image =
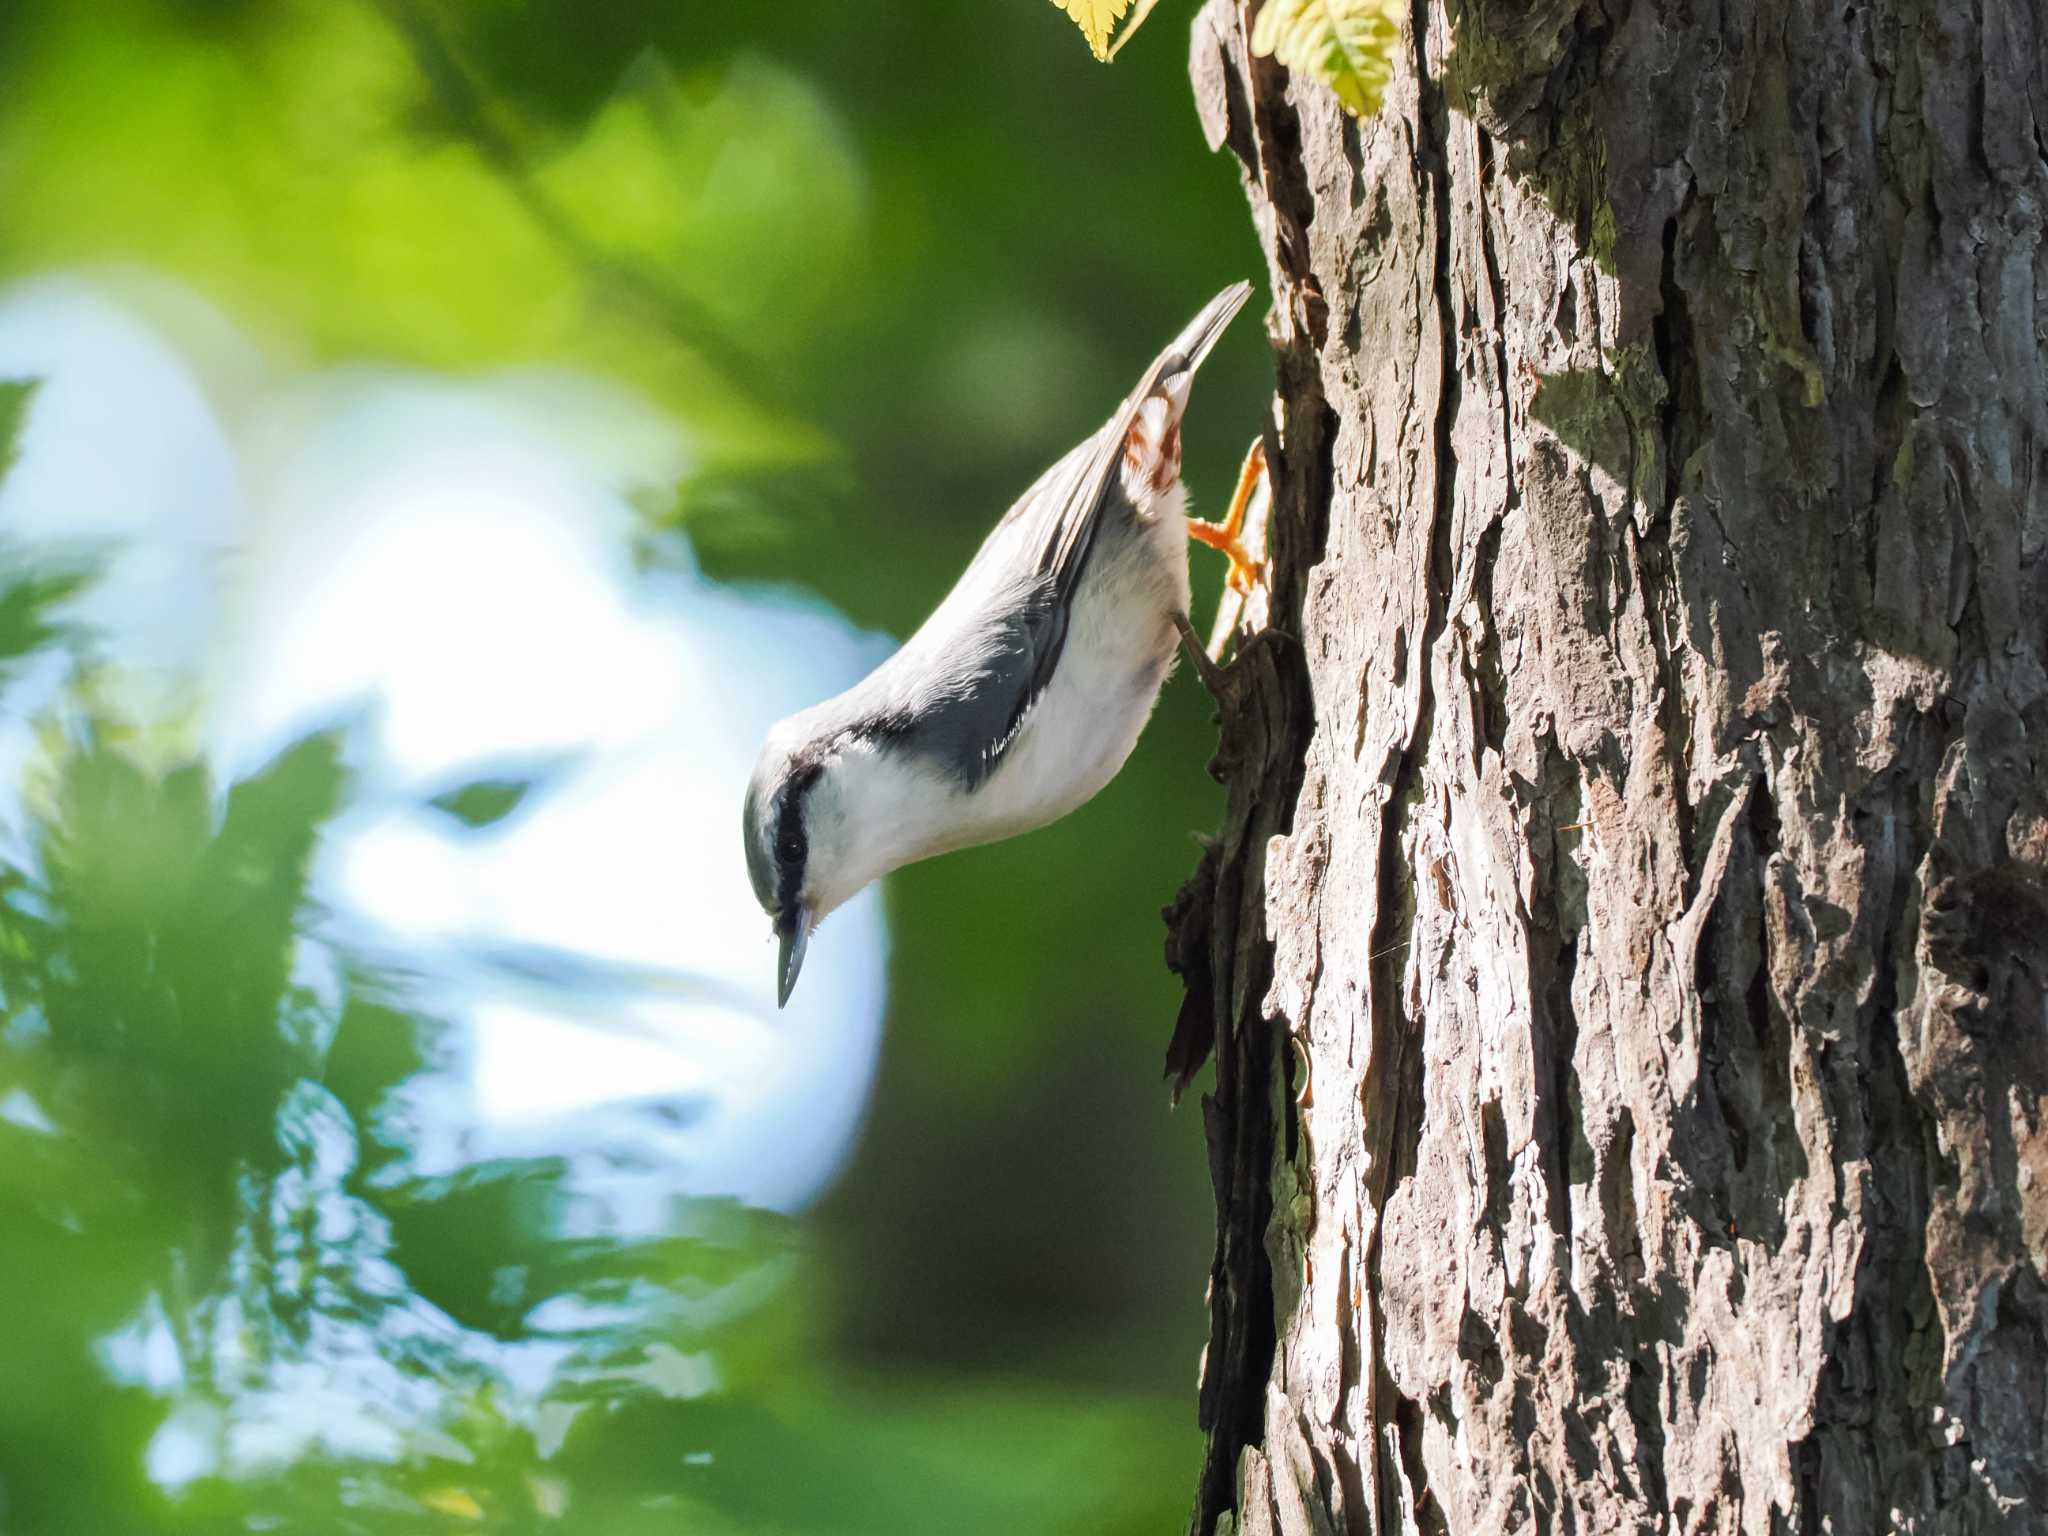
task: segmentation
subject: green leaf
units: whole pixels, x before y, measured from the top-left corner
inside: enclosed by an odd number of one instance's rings
[[[1116,24],[1130,8],[1131,0],[1053,0],[1056,5],[1070,16],[1079,28],[1096,58],[1106,62],[1110,56],[1109,40]]]
[[[26,379],[0,379],[0,478],[4,478],[14,462],[17,440],[39,381]]]
[[[382,996],[377,978],[359,971],[347,981],[347,998],[321,1065],[320,1080],[360,1130],[364,1143],[359,1159],[364,1169],[384,1164],[399,1154],[380,1116],[390,1095],[402,1084],[431,1065],[426,1039],[434,1024]]]
[[[537,779],[520,777],[501,777],[483,779],[464,784],[434,796],[426,803],[473,830],[481,830],[503,820],[517,810],[536,787]]]
[[[91,583],[96,571],[82,564],[49,564],[39,567],[21,567],[9,552],[0,548],[0,682],[5,680],[15,664],[46,649],[62,636],[65,628],[56,611]],[[4,439],[6,425],[0,422],[0,439]],[[0,398],[0,410],[4,410],[4,398]],[[4,456],[4,444],[0,444],[0,456]]]
[[[573,751],[558,751],[497,763],[494,770],[463,782],[449,785],[425,800],[425,805],[475,831],[490,828],[530,804],[536,795],[545,795],[579,766],[579,754]]]
[[[1376,113],[1392,69],[1392,54],[1399,38],[1399,20],[1403,7],[1390,0],[1268,0],[1255,24],[1250,45],[1255,56],[1271,56],[1288,69],[1308,74],[1326,84],[1352,112],[1363,117]]]

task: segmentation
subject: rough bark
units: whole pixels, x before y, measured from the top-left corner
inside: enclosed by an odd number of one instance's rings
[[[1355,122],[1325,90],[1248,54],[1250,0],[1211,0],[1196,24],[1192,68],[1205,130],[1239,159],[1273,282],[1272,621],[1301,641],[1254,647],[1221,709],[1227,821],[1171,913],[1170,958],[1189,985],[1177,1063],[1213,1042],[1217,1084],[1204,1103],[1220,1214],[1200,1412],[1209,1441],[1196,1532],[2000,1532],[2048,1529],[2048,399],[2048,28],[2042,0],[1417,1],[1411,47],[1377,119]]]

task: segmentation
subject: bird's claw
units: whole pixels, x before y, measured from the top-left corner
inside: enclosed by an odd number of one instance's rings
[[[1224,553],[1230,562],[1226,579],[1229,589],[1248,598],[1265,579],[1265,565],[1244,545],[1243,534],[1247,510],[1253,496],[1264,480],[1266,467],[1263,439],[1254,439],[1242,465],[1238,483],[1224,518],[1220,522],[1212,523],[1190,519],[1187,525],[1190,538]]]
[[[1240,663],[1258,649],[1284,643],[1300,646],[1299,638],[1287,631],[1270,625],[1244,636],[1229,662],[1220,661],[1207,650],[1186,614],[1176,612],[1173,617],[1184,646],[1205,688],[1221,704],[1231,686],[1231,679],[1239,673]]]
[[[1225,690],[1225,668],[1211,656],[1185,612],[1174,611],[1173,619],[1184,646],[1206,690],[1220,701]]]

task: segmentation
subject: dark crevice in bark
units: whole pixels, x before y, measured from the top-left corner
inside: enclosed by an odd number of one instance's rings
[[[1413,1504],[1415,1528],[1423,1536],[1447,1536],[1448,1528],[1442,1510],[1430,1488],[1423,1454],[1424,1418],[1423,1405],[1408,1397],[1397,1397],[1393,1417],[1399,1457]]]
[[[1776,816],[1767,783],[1751,787],[1736,827],[1726,873],[1702,931],[1696,966],[1701,1025],[1700,1048],[1706,1071],[1694,1134],[1677,1150],[1680,1163],[1710,1200],[1713,1227],[1721,1236],[1778,1244],[1785,1232],[1785,1201],[1794,1182],[1807,1171],[1804,1154],[1792,1129],[1787,1030],[1774,1026],[1770,980],[1773,939],[1769,918],[1772,858],[1779,848]],[[1713,1135],[1708,1114],[1718,1119],[1722,1134]]]
[[[1383,812],[1377,913],[1371,941],[1372,1058],[1362,1088],[1369,1137],[1379,1145],[1373,1203],[1383,1210],[1387,1195],[1415,1173],[1420,1127],[1420,1063],[1416,1026],[1401,1003],[1401,979],[1413,937],[1414,883],[1401,852],[1400,833],[1414,805],[1413,748],[1401,761],[1392,801]],[[1376,1226],[1363,1258],[1363,1295],[1374,1370],[1368,1389],[1376,1423],[1395,1423],[1404,1400],[1386,1368],[1383,1343],[1386,1333],[1383,1290],[1378,1277],[1383,1229]],[[1394,1491],[1405,1468],[1382,1465],[1372,1480],[1379,1491],[1377,1529],[1398,1529],[1401,1521]],[[1383,1455],[1381,1444],[1374,1444],[1367,1454]]]
[[[1439,90],[1426,87],[1435,104],[1425,111],[1425,141],[1417,146],[1416,161],[1427,182],[1436,237],[1434,278],[1441,392],[1434,424],[1434,459],[1440,473],[1430,519],[1429,562],[1423,578],[1429,604],[1426,625],[1416,641],[1416,721],[1395,763],[1379,825],[1378,888],[1369,946],[1373,1039],[1366,1094],[1367,1116],[1387,1126],[1377,1202],[1414,1170],[1420,1106],[1419,1062],[1409,1044],[1419,1028],[1404,1004],[1403,974],[1412,962],[1417,876],[1404,852],[1420,792],[1420,769],[1427,756],[1436,708],[1432,663],[1445,621],[1448,573],[1454,568],[1448,533],[1455,486],[1448,472],[1455,460],[1449,445],[1456,404],[1455,326],[1449,275],[1448,177],[1443,155],[1448,116]],[[1418,0],[1415,12],[1415,61],[1418,77],[1427,82],[1428,0]],[[1367,1255],[1367,1290],[1376,1293],[1376,1251]]]
[[[1661,504],[1653,508],[1652,526],[1673,516],[1682,489],[1685,466],[1704,427],[1697,371],[1698,361],[1688,304],[1678,275],[1679,242],[1693,204],[1694,190],[1689,179],[1678,208],[1663,224],[1658,278],[1659,304],[1651,329],[1652,350],[1664,390],[1657,423],[1664,470]]]
[[[1763,1158],[1753,1180],[1736,1182],[1744,1197],[1734,1202],[1733,1216],[1742,1232],[1771,1244],[1783,1239],[1784,1203],[1793,1183],[1807,1172],[1807,1164],[1794,1127],[1794,1108],[1790,1075],[1790,1021],[1782,1018],[1771,987],[1775,941],[1769,916],[1774,877],[1773,860],[1780,852],[1780,829],[1769,785],[1761,785],[1752,793],[1748,812],[1759,880],[1764,886],[1753,915],[1753,947],[1757,961],[1742,995],[1742,1015],[1747,1031],[1732,1055],[1740,1058],[1741,1070],[1731,1073],[1726,1087],[1746,1100],[1747,1118]],[[1788,892],[1778,896],[1782,911],[1794,900]],[[1739,1154],[1736,1173],[1745,1171]]]
[[[1671,1512],[1663,1470],[1667,1450],[1663,1406],[1666,1388],[1662,1365],[1652,1346],[1639,1345],[1629,1359],[1624,1402],[1639,1439],[1634,1468],[1639,1483],[1641,1500],[1659,1530],[1669,1528]]]
[[[1589,1163],[1591,1154],[1580,1117],[1574,1071],[1579,1027],[1573,993],[1579,960],[1579,936],[1588,919],[1585,877],[1566,840],[1583,838],[1586,829],[1578,826],[1583,785],[1578,762],[1551,741],[1546,748],[1546,769],[1536,810],[1549,824],[1536,829],[1548,834],[1534,846],[1548,848],[1542,868],[1549,911],[1537,910],[1555,933],[1554,947],[1531,943],[1531,993],[1541,1004],[1532,1032],[1550,1054],[1549,1092],[1544,1096],[1554,1120],[1549,1141],[1556,1176],[1550,1183],[1550,1219],[1569,1247],[1572,1224],[1570,1189],[1575,1179],[1574,1166]],[[1504,1158],[1497,1169],[1488,1162],[1488,1189],[1505,1200],[1509,1171]]]
[[[1237,1448],[1259,1441],[1264,1411],[1263,1383],[1275,1349],[1272,1280],[1264,1238],[1272,1211],[1268,1177],[1275,1134],[1273,1106],[1288,1103],[1284,1089],[1276,1092],[1273,1068],[1284,1043],[1261,1019],[1236,1016],[1236,998],[1261,995],[1270,977],[1272,943],[1262,935],[1243,945],[1235,932],[1204,933],[1206,956],[1198,971],[1214,993],[1217,1023],[1216,1091],[1201,1100],[1217,1206],[1217,1250],[1210,1281],[1211,1336],[1200,1388],[1198,1419],[1211,1438],[1203,1472],[1199,1507],[1219,1512],[1234,1505]],[[1209,908],[1240,919],[1246,908],[1249,831],[1242,830],[1197,873],[1212,872]],[[1230,774],[1247,771],[1246,753],[1271,744],[1255,716],[1237,717],[1226,707],[1220,759]],[[1232,826],[1244,830],[1255,810],[1240,805]],[[1256,770],[1269,771],[1273,765],[1261,760]]]
[[[1218,1053],[1216,1092],[1203,1096],[1202,1107],[1217,1206],[1217,1248],[1209,1286],[1211,1326],[1198,1400],[1198,1421],[1211,1439],[1203,1470],[1197,1508],[1215,1512],[1235,1506],[1236,1448],[1258,1441],[1263,1415],[1263,1392],[1247,1390],[1267,1374],[1275,1345],[1271,1278],[1263,1237],[1272,1212],[1267,1176],[1273,1138],[1270,1039],[1240,1039],[1234,1027],[1226,1024],[1226,1038]]]
[[[1700,844],[1700,819],[1688,789],[1693,741],[1692,711],[1679,658],[1684,640],[1679,570],[1673,545],[1686,464],[1696,440],[1703,435],[1695,342],[1689,309],[1678,271],[1679,243],[1693,193],[1689,181],[1679,207],[1661,228],[1657,311],[1650,327],[1651,346],[1662,393],[1652,430],[1663,473],[1655,487],[1630,481],[1636,494],[1651,499],[1645,533],[1636,542],[1645,621],[1656,659],[1659,682],[1658,712],[1661,744],[1668,765],[1683,861],[1684,901],[1689,906],[1696,896],[1706,851]]]
[[[1864,531],[1863,570],[1869,593],[1876,593],[1880,577],[1880,559],[1884,546],[1879,530],[1885,513],[1887,487],[1893,482],[1906,434],[1913,417],[1904,370],[1895,354],[1885,367],[1877,392],[1874,413],[1874,450],[1870,471],[1871,489]]]
[[[1670,541],[1670,518],[1664,515],[1653,526],[1650,534],[1638,536],[1631,527],[1624,531],[1633,546],[1641,592],[1644,622],[1656,664],[1658,683],[1656,703],[1659,747],[1667,770],[1680,850],[1684,853],[1684,876],[1688,898],[1696,892],[1702,851],[1699,847],[1699,818],[1688,789],[1690,756],[1693,748],[1692,727],[1679,655],[1681,638],[1670,631],[1678,625],[1677,578]]]
[[[1216,843],[1205,845],[1197,868],[1160,914],[1167,929],[1165,955],[1167,970],[1181,979],[1184,990],[1166,1055],[1164,1075],[1171,1088],[1172,1103],[1177,1108],[1183,1091],[1215,1049],[1221,1020],[1210,961],[1218,855]]]
[[[1219,1184],[1221,1221],[1236,1222],[1241,1246],[1231,1257],[1229,1278],[1235,1299],[1222,1332],[1228,1351],[1217,1379],[1237,1389],[1212,1401],[1212,1416],[1202,1424],[1221,1445],[1239,1447],[1259,1441],[1264,1397],[1244,1390],[1245,1383],[1264,1380],[1275,1346],[1271,1273],[1263,1258],[1263,1234],[1271,1215],[1270,1196],[1262,1178],[1249,1175],[1250,1168],[1263,1168],[1270,1153],[1271,1131],[1255,1116],[1245,1114],[1240,1103],[1234,1135],[1221,1138],[1230,1151],[1236,1176]],[[1215,1458],[1205,1477],[1208,1508],[1221,1510],[1234,1504],[1235,1452],[1226,1458]],[[1264,1094],[1268,1084],[1254,1074],[1238,1085],[1241,1095]],[[1260,1154],[1256,1163],[1246,1154]]]
[[[1311,371],[1300,382],[1299,396],[1303,412],[1313,411],[1312,428],[1305,436],[1316,448],[1304,467],[1306,484],[1302,498],[1299,546],[1289,539],[1289,568],[1276,587],[1275,599],[1283,601],[1279,611],[1300,615],[1303,601],[1303,585],[1308,575],[1322,560],[1328,545],[1330,509],[1336,501],[1337,489],[1333,451],[1340,426],[1336,414],[1321,397],[1320,378]],[[1304,705],[1310,702],[1306,667],[1297,671]],[[1278,450],[1269,440],[1269,455]]]
[[[1773,1131],[1772,1111],[1780,1107],[1778,1093],[1758,1094],[1754,1103],[1743,1089],[1755,1079],[1755,1064],[1768,1059],[1769,1024],[1768,955],[1769,935],[1761,901],[1753,908],[1750,942],[1758,959],[1741,991],[1741,1015],[1748,1028],[1748,1036],[1731,1056],[1725,1054],[1716,1066],[1717,1091],[1729,1129],[1736,1185],[1741,1185],[1750,1160],[1752,1124],[1759,1136],[1767,1138]],[[1767,1233],[1753,1216],[1748,1223],[1749,1235],[1775,1241],[1783,1235],[1775,1224]],[[1739,1217],[1738,1201],[1730,1199],[1734,1216]],[[1732,1007],[1724,1017],[1738,1012]]]
[[[1505,326],[1500,322],[1506,311],[1507,299],[1491,214],[1484,198],[1478,201],[1478,224],[1482,262],[1495,321],[1492,347],[1500,395],[1501,460],[1507,476],[1502,515],[1514,510],[1520,502],[1515,475],[1516,452],[1509,389],[1510,371]],[[1494,151],[1492,135],[1475,124],[1476,158],[1482,187],[1494,180]]]
[[[1492,520],[1478,540],[1474,562],[1474,600],[1478,606],[1482,639],[1473,652],[1476,713],[1480,727],[1479,739],[1485,748],[1499,755],[1505,746],[1509,720],[1508,687],[1500,652],[1500,638],[1495,620],[1494,581],[1505,518]]]
[[[1633,1116],[1624,1108],[1600,1160],[1599,1196],[1606,1250],[1621,1290],[1625,1293],[1641,1282],[1645,1271],[1632,1173],[1632,1157],[1635,1137]]]
[[[1339,1278],[1338,1309],[1345,1335],[1339,1352],[1338,1367],[1344,1392],[1356,1391],[1361,1380],[1363,1365],[1360,1355],[1360,1342],[1369,1321],[1359,1315],[1353,1300],[1361,1294],[1360,1255],[1347,1245]],[[1365,1496],[1364,1469],[1349,1445],[1339,1440],[1333,1447],[1334,1470],[1342,1493],[1342,1509],[1350,1513],[1352,1530],[1346,1536],[1372,1536],[1366,1523],[1369,1506]]]
[[[1416,1171],[1422,1064],[1412,1045],[1418,1026],[1402,1004],[1402,973],[1410,958],[1415,916],[1414,879],[1400,848],[1401,834],[1414,807],[1415,782],[1405,763],[1394,793],[1401,798],[1387,809],[1380,856],[1379,921],[1372,932],[1373,1064],[1367,1071],[1367,1104],[1387,1128],[1381,1138],[1386,1149],[1385,1184],[1389,1191]]]
[[[1575,1234],[1575,1222],[1571,1198],[1572,1185],[1590,1181],[1594,1154],[1586,1135],[1574,1060],[1578,1039],[1578,1022],[1570,1001],[1569,991],[1576,963],[1576,943],[1567,943],[1559,950],[1557,1004],[1550,1011],[1551,1094],[1547,1095],[1554,1124],[1553,1156],[1557,1175],[1552,1186],[1551,1220],[1563,1239],[1564,1253],[1571,1254]]]
[[[1870,1198],[1849,1313],[1832,1330],[1810,1431],[1791,1450],[1804,1528],[1843,1527],[1924,1503],[1925,1479],[1937,1475],[1943,1449],[1929,1438],[1929,1410],[1939,1396],[1926,1332],[1936,1313],[1924,1238],[1929,1209],[1926,1170],[1933,1165],[1932,1129],[1916,1105],[1897,1036],[1901,973],[1910,969],[1919,896],[1916,871],[1933,835],[1921,805],[1924,781],[1946,752],[1947,732],[1924,719],[1907,734],[1908,750],[1870,789],[1857,827],[1879,846],[1897,835],[1872,952],[1891,961],[1877,964],[1864,1032],[1864,1063],[1855,1078],[1867,1107],[1867,1154],[1871,1160]],[[1880,1389],[1887,1379],[1904,1383],[1904,1412],[1898,1396]],[[1858,1505],[1857,1495],[1876,1498],[1874,1504]]]

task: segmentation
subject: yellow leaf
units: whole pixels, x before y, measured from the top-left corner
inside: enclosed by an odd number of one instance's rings
[[[453,1487],[425,1491],[418,1497],[421,1504],[437,1512],[472,1520],[484,1519],[484,1510],[475,1498],[465,1490]]]
[[[1307,73],[1328,86],[1356,115],[1369,116],[1376,112],[1392,69],[1392,53],[1399,40],[1399,19],[1405,8],[1405,0],[1268,0],[1255,22],[1251,43],[1254,55],[1271,56],[1292,71]]]
[[[1072,18],[1083,34],[1096,58],[1106,62],[1110,56],[1108,45],[1110,36],[1117,22],[1131,6],[1131,0],[1054,0],[1055,4]]]

